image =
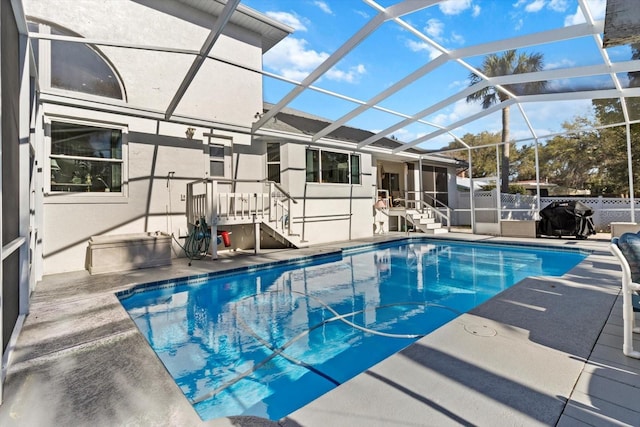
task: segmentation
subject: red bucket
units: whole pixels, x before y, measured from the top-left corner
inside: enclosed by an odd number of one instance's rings
[[[225,247],[229,247],[231,246],[230,237],[230,233],[227,231],[218,231],[218,235],[222,238],[222,242],[223,242]]]

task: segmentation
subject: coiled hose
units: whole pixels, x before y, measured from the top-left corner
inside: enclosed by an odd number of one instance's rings
[[[207,255],[211,239],[211,233],[207,224],[204,218],[200,218],[200,220],[197,220],[192,231],[187,238],[184,246],[178,244],[183,250],[189,259],[189,266],[191,266],[191,261],[195,259],[198,260]]]

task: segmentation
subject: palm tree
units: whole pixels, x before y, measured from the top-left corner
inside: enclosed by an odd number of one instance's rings
[[[486,77],[492,77],[541,71],[543,67],[543,55],[539,53],[528,54],[524,53],[518,54],[515,49],[506,51],[502,55],[490,54],[485,57],[479,71]],[[509,184],[510,121],[510,110],[508,106],[502,109],[502,149],[501,192],[507,193]],[[503,102],[510,98],[508,94],[493,86],[489,86],[466,97],[467,102],[482,101],[482,108],[486,109],[499,102]],[[546,81],[537,81],[533,82],[523,83],[502,86],[503,89],[516,96],[541,92],[546,86]],[[471,86],[484,80],[480,75],[472,72],[469,77]]]

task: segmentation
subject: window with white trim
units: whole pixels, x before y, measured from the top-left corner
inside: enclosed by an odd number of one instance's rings
[[[314,149],[306,149],[306,182],[352,184],[361,184],[360,175],[360,155]]]
[[[267,143],[267,152],[266,156],[267,166],[267,179],[274,182],[279,183],[281,182],[280,143]]]
[[[360,155],[352,154],[350,156],[350,170],[351,184],[361,184],[360,163]]]
[[[32,39],[32,45],[34,49],[36,59],[49,62],[48,68],[39,63],[38,69],[43,80],[50,82],[50,87],[67,91],[80,92],[91,95],[125,100],[124,86],[115,68],[101,51],[94,45],[58,40],[44,40]],[[77,37],[81,36],[65,28],[59,27],[49,23],[41,23],[30,21],[28,25],[29,31],[47,33],[54,35]],[[40,50],[45,57],[39,58]]]
[[[51,174],[50,187],[51,192],[112,192],[121,193],[123,181],[123,129],[52,120],[50,124],[50,150],[49,161]]]
[[[210,170],[210,177],[225,177],[225,146],[221,144],[215,144],[211,143],[209,146]]]

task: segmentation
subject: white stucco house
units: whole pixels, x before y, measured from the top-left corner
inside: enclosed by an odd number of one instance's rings
[[[205,58],[183,52],[199,52],[216,31],[217,17],[224,13],[223,5],[213,2],[206,11],[200,1],[141,2],[137,1],[87,1],[63,2],[54,8],[45,0],[24,1],[36,66],[39,98],[33,108],[35,163],[34,188],[36,244],[33,257],[43,275],[86,268],[88,240],[93,236],[156,232],[183,237],[189,233],[187,183],[202,179],[218,179],[217,194],[267,193],[255,181],[273,180],[295,201],[290,214],[294,246],[364,237],[372,235],[372,205],[377,189],[386,189],[392,198],[415,198],[420,186],[419,163],[423,164],[425,182],[432,182],[431,195],[446,204],[455,182],[456,162],[444,157],[418,161],[418,150],[409,150],[404,159],[385,155],[385,150],[400,144],[385,138],[361,151],[356,144],[372,134],[343,126],[313,144],[306,135],[331,122],[292,111],[282,111],[258,131],[252,131],[252,124],[269,106],[263,104],[261,65],[263,54],[293,30],[245,7],[237,7]],[[232,248],[251,248],[256,243],[254,223],[209,219],[223,229],[244,228],[233,233]],[[179,241],[173,240],[174,254],[180,255]],[[262,237],[262,245],[276,244]],[[233,209],[240,209],[237,199]]]
[[[7,288],[3,296],[3,350],[19,328],[21,315],[27,313],[30,293],[44,275],[87,269],[90,260],[89,241],[97,236],[122,236],[149,233],[168,235],[173,257],[184,256],[181,245],[199,217],[206,219],[214,235],[221,230],[231,231],[230,250],[279,245],[298,246],[368,237],[374,233],[372,207],[379,193],[384,195],[390,208],[387,230],[412,226],[427,232],[437,227],[420,225],[421,214],[430,205],[455,208],[458,161],[413,149],[392,153],[400,143],[386,137],[358,149],[359,143],[374,134],[342,125],[315,141],[310,135],[332,124],[329,120],[285,109],[258,128],[255,122],[272,107],[263,101],[262,55],[293,32],[292,28],[239,4],[192,0],[81,0],[54,2],[47,0],[2,0],[2,28],[3,234],[7,263],[2,276],[15,285]],[[450,223],[445,214],[429,213],[436,224]]]

